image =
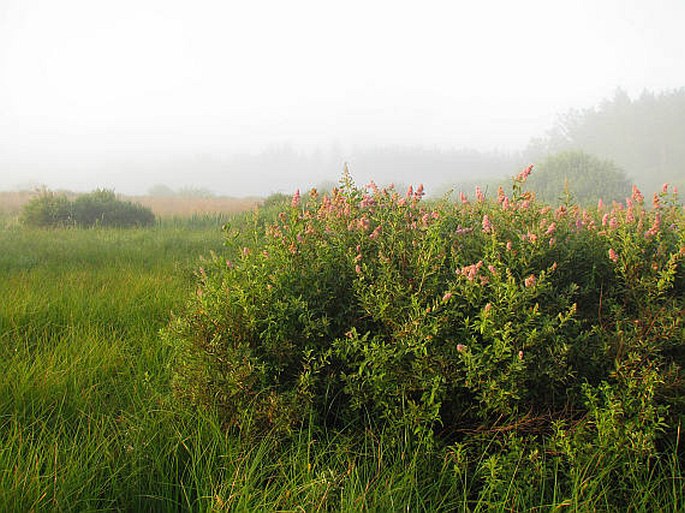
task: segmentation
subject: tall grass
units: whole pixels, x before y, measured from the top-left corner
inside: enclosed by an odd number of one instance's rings
[[[175,401],[171,388],[174,348],[164,344],[158,333],[195,287],[195,270],[201,263],[198,256],[222,249],[224,235],[218,226],[226,219],[195,218],[185,222],[165,220],[154,228],[135,230],[0,230],[0,511],[474,511],[596,511],[616,509],[616,493],[625,497],[625,511],[679,511],[685,507],[683,479],[675,449],[649,469],[635,468],[635,475],[618,484],[612,476],[616,463],[596,453],[575,469],[572,482],[563,481],[559,461],[541,451],[534,462],[528,450],[503,450],[499,459],[480,454],[460,455],[458,445],[446,456],[380,437],[345,438],[344,434],[315,432],[305,428],[287,440],[267,436],[257,441],[223,429],[213,411],[197,411]],[[243,224],[249,237],[249,220],[245,218],[233,222]]]

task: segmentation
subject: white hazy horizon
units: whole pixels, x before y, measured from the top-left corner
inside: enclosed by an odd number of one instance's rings
[[[37,185],[78,190],[108,187],[127,194],[142,193],[154,184],[201,187],[238,196],[266,194],[337,179],[341,158],[353,162],[357,153],[375,147],[512,152],[523,150],[532,137],[542,137],[561,113],[595,106],[621,88],[634,98],[644,90],[660,92],[685,86],[685,1],[602,0],[570,2],[539,0],[463,2],[457,1],[316,1],[122,0],[0,0],[0,189]],[[236,164],[236,155],[260,155],[266,152],[289,152],[320,156],[321,172],[266,165],[259,173],[247,173]],[[393,182],[390,171],[374,179]]]

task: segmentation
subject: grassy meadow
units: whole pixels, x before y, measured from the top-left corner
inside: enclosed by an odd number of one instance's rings
[[[663,457],[645,469],[636,461],[633,475],[617,482],[613,463],[600,451],[578,460],[570,472],[550,453],[510,448],[494,454],[486,447],[503,442],[501,432],[484,438],[482,454],[464,455],[457,446],[436,452],[401,439],[390,443],[375,432],[361,438],[303,427],[288,438],[264,436],[254,439],[224,428],[218,413],[179,402],[173,391],[176,349],[160,332],[186,304],[197,288],[199,269],[212,252],[222,253],[226,237],[220,226],[228,220],[242,237],[256,237],[250,215],[238,214],[229,219],[226,214],[169,218],[145,229],[28,229],[8,221],[0,234],[0,512],[61,511],[303,511],[682,511],[685,507],[684,483],[677,446],[665,448]],[[619,509],[613,499],[617,493],[626,499]]]
[[[172,349],[160,341],[159,330],[168,323],[173,311],[181,309],[193,289],[201,255],[222,249],[224,235],[214,218],[182,224],[178,219],[151,229],[31,230],[16,227],[0,231],[0,374],[0,511],[303,511],[330,510],[334,498],[334,510],[392,510],[401,503],[425,510],[440,509],[442,487],[455,488],[456,482],[440,483],[429,502],[424,501],[429,475],[420,476],[418,462],[401,459],[369,441],[362,464],[353,455],[330,451],[334,443],[321,442],[304,432],[286,448],[268,439],[257,445],[226,434],[211,412],[198,412],[177,404],[171,392]]]

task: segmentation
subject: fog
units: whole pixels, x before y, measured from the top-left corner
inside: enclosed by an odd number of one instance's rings
[[[82,191],[104,186],[126,194],[143,193],[154,186],[197,187],[232,196],[263,195],[337,181],[345,161],[358,181],[424,183],[435,189],[466,179],[514,173],[530,140],[544,135],[564,111],[594,106],[621,88],[634,98],[645,90],[660,91],[685,86],[685,1],[606,0],[557,2],[539,0],[462,2],[454,1],[284,1],[75,0],[0,0],[0,190],[41,186]]]

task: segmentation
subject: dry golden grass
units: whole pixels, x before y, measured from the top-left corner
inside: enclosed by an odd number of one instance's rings
[[[121,199],[139,203],[151,209],[157,217],[182,217],[207,214],[233,214],[253,209],[263,201],[261,198],[248,198],[214,197],[205,198],[197,197],[163,197],[141,196],[122,196]],[[23,205],[36,195],[37,191],[0,191],[0,215],[14,216],[19,214]],[[74,193],[65,193],[70,197],[74,197]]]
[[[9,215],[14,215],[19,213],[22,207],[35,193],[31,191],[0,191],[0,214]]]
[[[248,198],[214,197],[205,198],[197,197],[166,197],[137,196],[123,198],[150,208],[157,217],[185,217],[200,214],[233,214],[253,209],[260,204],[263,200],[259,198]]]

